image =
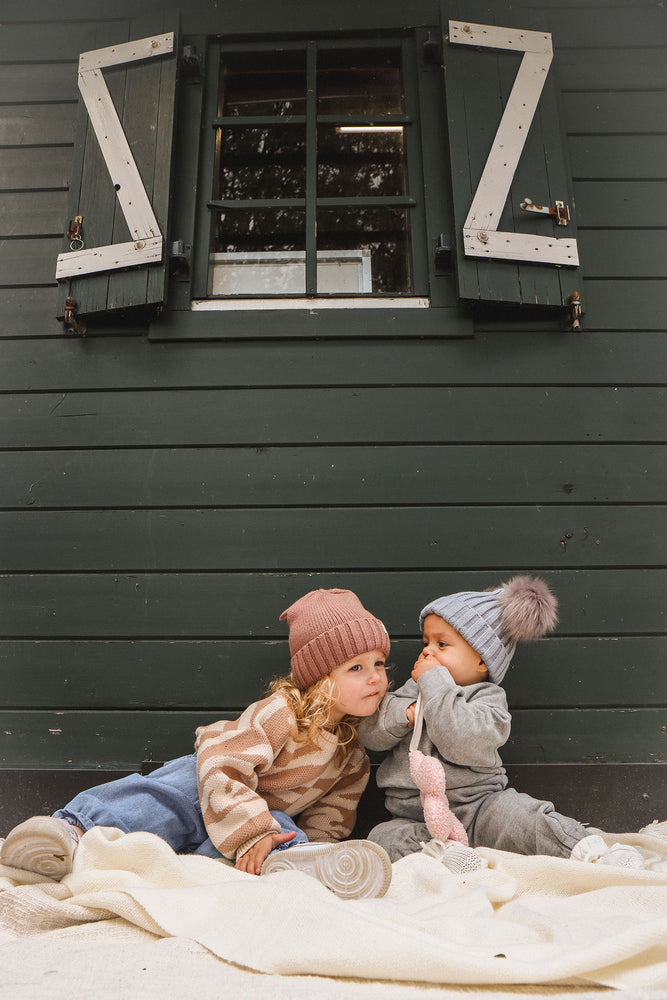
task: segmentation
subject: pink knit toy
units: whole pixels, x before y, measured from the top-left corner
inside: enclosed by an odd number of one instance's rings
[[[424,813],[425,823],[432,838],[445,842],[452,839],[468,847],[468,838],[463,826],[450,809],[446,793],[446,782],[444,769],[437,759],[427,756],[416,748],[420,738],[423,724],[422,696],[420,692],[416,703],[414,729],[409,752],[409,764],[411,777],[419,790]]]

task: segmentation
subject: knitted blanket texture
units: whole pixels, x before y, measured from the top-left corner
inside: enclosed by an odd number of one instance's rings
[[[86,955],[94,967],[96,947],[101,970],[105,962],[105,924],[112,942],[120,927],[134,930],[145,953],[144,971],[160,943],[163,956],[186,944],[192,960],[230,962],[237,978],[243,970],[275,977],[321,977],[322,990],[310,979],[310,996],[334,997],[323,986],[340,978],[340,997],[347,997],[342,981],[407,985],[402,996],[416,996],[422,983],[425,998],[440,997],[433,985],[569,984],[577,988],[602,986],[639,991],[667,991],[667,839],[650,833],[604,836],[639,847],[653,867],[639,870],[546,857],[527,857],[480,848],[489,868],[456,876],[433,858],[418,853],[395,863],[390,891],[381,899],[342,901],[306,875],[290,870],[258,878],[202,856],[178,856],[154,834],[124,834],[112,828],[96,828],[83,836],[72,873],[59,884],[8,867],[0,867],[0,996],[15,976],[17,956],[31,947],[36,964],[24,963],[20,990],[10,989],[12,997],[53,996],[53,985],[69,974],[69,986]],[[68,968],[68,942],[87,932],[87,951],[80,945],[72,968]],[[140,979],[123,995],[151,996]]]

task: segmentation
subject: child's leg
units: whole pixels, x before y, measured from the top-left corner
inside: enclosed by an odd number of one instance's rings
[[[192,754],[169,762],[149,775],[134,774],[84,791],[53,815],[87,831],[96,826],[108,826],[120,829],[124,832],[151,832],[157,834],[177,852],[186,853],[195,851],[203,845],[208,838],[200,807],[196,773],[196,755]]]
[[[536,799],[510,788],[491,793],[481,800],[474,814],[470,815],[470,805],[465,809],[466,817],[457,812],[467,829],[470,845],[475,848],[484,846],[525,855],[549,855],[569,858],[573,846],[589,834],[589,830],[576,820],[556,812],[552,803]]]
[[[368,839],[384,848],[392,862],[396,861],[407,855],[420,852],[425,844],[432,840],[431,836],[425,824],[402,818],[396,818],[377,825],[368,833]]]

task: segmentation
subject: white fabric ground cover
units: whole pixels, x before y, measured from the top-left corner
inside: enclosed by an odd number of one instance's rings
[[[352,998],[351,982],[361,997],[388,997],[424,997],[457,996],[462,990],[441,992],[443,984],[497,988],[513,984],[600,986],[667,993],[667,841],[649,832],[614,837],[639,847],[653,866],[650,870],[626,869],[547,857],[526,857],[482,848],[490,868],[463,875],[450,874],[437,860],[416,854],[394,864],[392,887],[383,899],[342,901],[304,874],[287,871],[257,878],[201,856],[176,856],[164,842],[150,834],[127,834],[99,827],[83,836],[72,873],[58,884],[0,865],[0,996],[35,998],[51,979],[61,981],[63,955],[74,941],[92,974],[103,967],[114,933],[134,933],[132,948],[145,950],[147,970],[160,943],[162,958],[189,947],[189,982],[216,955],[227,974],[263,984],[267,976],[274,985],[267,997],[301,997],[301,991],[277,991],[275,983],[309,983],[310,996]],[[22,955],[40,955],[41,967],[24,961],[20,992],[6,992]],[[153,996],[148,978],[139,976],[128,995],[145,1000]],[[69,995],[79,993],[81,965],[78,961]],[[400,994],[389,988],[405,984]]]

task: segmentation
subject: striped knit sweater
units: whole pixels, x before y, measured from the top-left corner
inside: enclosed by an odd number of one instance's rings
[[[280,831],[280,826],[268,810],[278,810],[298,819],[298,824],[311,841],[339,841],[350,835],[355,824],[358,801],[367,784],[370,767],[368,758],[359,742],[354,741],[341,765],[334,761],[338,742],[334,733],[323,731],[318,745],[296,742],[294,715],[284,695],[276,694],[251,705],[237,720],[218,722],[198,729],[196,741],[199,796],[204,820],[211,841],[223,856],[235,860],[268,833]]]

